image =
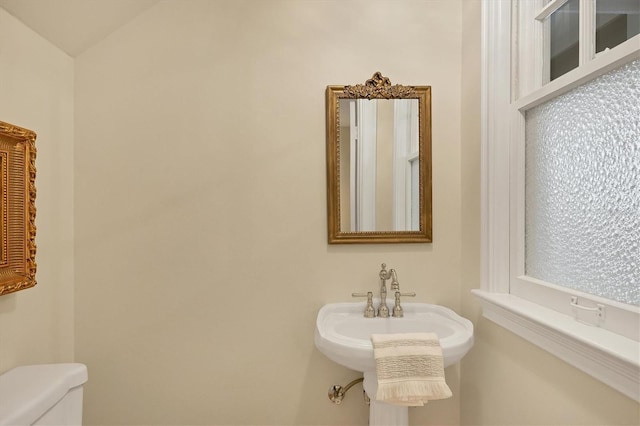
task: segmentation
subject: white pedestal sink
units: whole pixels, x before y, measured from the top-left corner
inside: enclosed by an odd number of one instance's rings
[[[371,400],[369,425],[392,426],[408,425],[408,408],[390,405],[375,399],[377,384],[372,344],[370,340],[371,334],[380,333],[432,332],[437,334],[442,348],[445,368],[460,361],[473,345],[473,324],[446,307],[423,303],[403,303],[404,318],[365,318],[363,315],[365,303],[333,303],[322,306],[317,317],[315,335],[315,344],[322,353],[336,363],[364,374],[364,388]]]

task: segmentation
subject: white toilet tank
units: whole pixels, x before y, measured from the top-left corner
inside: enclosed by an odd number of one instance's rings
[[[82,417],[83,384],[87,381],[88,375],[86,366],[82,364],[71,363],[67,364],[54,364],[34,365],[17,367],[0,375],[0,425],[49,425],[54,426],[69,425],[82,425]]]

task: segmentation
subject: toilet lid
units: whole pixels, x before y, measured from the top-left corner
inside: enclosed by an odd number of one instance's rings
[[[31,424],[64,397],[70,390],[85,383],[88,378],[87,368],[84,364],[71,363],[67,364],[47,364],[16,367],[0,376],[0,425]]]

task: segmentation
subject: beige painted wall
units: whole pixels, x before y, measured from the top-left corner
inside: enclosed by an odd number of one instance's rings
[[[461,155],[462,187],[462,312],[475,323],[475,347],[463,360],[461,368],[462,388],[461,421],[465,425],[640,425],[640,405],[546,352],[482,317],[478,302],[470,293],[471,289],[480,287],[480,217],[480,41],[480,1],[464,0],[462,10],[462,151]]]
[[[241,425],[366,424],[367,410],[358,389],[349,393],[343,405],[334,407],[327,399],[328,387],[346,383],[359,375],[335,365],[313,347],[315,313],[326,302],[351,300],[350,292],[376,290],[381,262],[397,269],[403,290],[418,292],[418,300],[460,308],[460,1],[185,1],[163,1],[76,59],[76,353],[78,361],[87,363],[92,378],[85,391],[87,424],[220,424]],[[363,83],[378,69],[395,83],[433,85],[433,121],[434,243],[430,245],[372,245],[328,246],[326,232],[325,121],[324,90],[327,85]],[[459,376],[457,367],[446,370],[455,398],[411,410],[412,424],[459,424]]]
[[[73,60],[36,34],[0,8],[0,120],[33,130],[37,133],[36,181],[37,193],[36,203],[37,287],[0,297],[0,373],[21,364],[57,362],[70,362],[73,358],[73,286],[74,282],[73,267]]]
[[[411,424],[513,425],[582,424],[640,424],[639,405],[483,318],[469,289],[479,287],[479,3],[475,1],[375,2],[340,2],[217,2],[180,0],[163,2],[76,60],[75,154],[74,147],[73,61],[0,9],[0,119],[37,130],[38,287],[0,298],[0,371],[25,363],[70,361],[74,356],[89,365],[85,419],[87,424],[366,424],[366,409],[356,387],[338,407],[325,398],[329,385],[346,383],[358,375],[327,360],[313,347],[313,317],[323,303],[348,299],[350,292],[374,289],[379,265],[383,261],[398,269],[403,290],[418,292],[418,300],[444,304],[464,313],[476,323],[476,345],[460,367],[446,369],[455,397],[411,410]],[[326,245],[324,142],[324,86],[362,82],[378,69],[397,83],[433,85],[434,237],[433,245],[331,246]],[[76,300],[74,322],[74,211],[75,215]]]

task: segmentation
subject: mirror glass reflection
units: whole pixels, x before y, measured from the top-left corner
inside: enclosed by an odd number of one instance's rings
[[[340,196],[340,232],[369,232],[416,231],[420,229],[419,156],[419,104],[417,99],[340,99],[339,104]]]

